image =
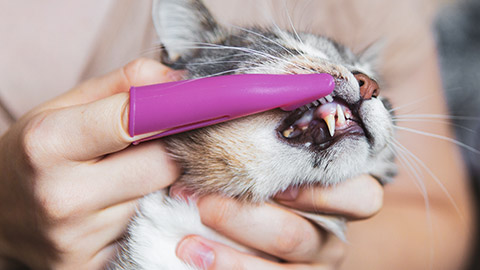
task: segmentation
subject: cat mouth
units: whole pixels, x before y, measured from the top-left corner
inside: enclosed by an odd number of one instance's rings
[[[277,133],[281,140],[285,141],[289,144],[296,146],[305,146],[310,147],[316,150],[324,150],[346,136],[365,136],[364,128],[356,111],[343,100],[337,97],[329,97],[321,103],[315,102],[305,107],[300,108],[287,115],[286,117],[277,128]]]

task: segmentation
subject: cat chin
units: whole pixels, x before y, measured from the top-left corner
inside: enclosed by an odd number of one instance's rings
[[[376,162],[372,161],[370,143],[365,136],[346,136],[324,151],[313,151],[310,146],[298,147],[293,147],[278,138],[275,129],[281,116],[276,112],[269,112],[255,116],[248,117],[220,125],[213,128],[209,128],[182,135],[189,138],[176,137],[167,139],[167,147],[181,164],[185,171],[179,181],[189,189],[201,194],[214,193],[219,193],[253,202],[264,202],[277,193],[286,189],[291,186],[318,185],[329,186],[358,175],[370,172]]]

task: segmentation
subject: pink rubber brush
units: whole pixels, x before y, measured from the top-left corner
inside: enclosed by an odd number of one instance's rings
[[[137,87],[131,87],[130,94],[129,132],[132,137],[138,135],[159,132],[149,137],[138,140],[134,144],[144,141],[158,138],[235,119],[241,117],[279,108],[288,112],[311,103],[318,105],[322,98],[329,95],[335,87],[335,80],[330,74],[317,74],[279,75],[256,74],[230,75],[189,80]]]

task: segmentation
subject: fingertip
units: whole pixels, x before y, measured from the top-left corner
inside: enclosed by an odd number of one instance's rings
[[[383,196],[384,192],[383,187],[376,179],[368,175],[364,175],[350,179],[331,187],[325,187],[319,186],[307,188],[300,188],[295,198],[290,194],[280,194],[275,197],[279,203],[286,205],[293,208],[306,211],[326,213],[342,215],[350,219],[366,219],[378,213],[383,205]]]
[[[124,66],[122,70],[127,79],[130,83],[131,86],[149,85],[150,84],[163,83],[167,82],[181,79],[183,71],[174,70],[164,65],[159,62],[152,59],[144,58],[140,58],[135,60]]]
[[[359,181],[361,181],[362,187],[360,191],[365,191],[365,203],[360,205],[364,207],[358,212],[360,213],[359,218],[368,218],[375,215],[380,211],[383,206],[384,191],[383,187],[377,180],[372,177],[367,175],[359,176]]]

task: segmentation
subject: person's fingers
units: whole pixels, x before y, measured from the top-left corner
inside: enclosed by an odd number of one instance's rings
[[[198,203],[202,223],[220,232],[224,235],[242,244],[256,249],[288,261],[299,262],[311,261],[319,257],[319,252],[324,242],[325,235],[321,232],[311,223],[305,219],[291,212],[277,206],[269,204],[259,205],[246,205],[232,199],[223,198],[218,196],[211,195],[199,198]]]
[[[106,267],[111,264],[112,260],[118,252],[122,251],[122,246],[118,243],[114,243],[110,245],[105,247],[93,256],[86,266],[85,269],[110,269]]]
[[[176,71],[169,68],[154,60],[146,58],[142,58],[133,61],[121,68],[111,72],[105,75],[88,80],[71,90],[42,106],[43,109],[50,109],[89,103],[119,93],[129,91],[131,86],[136,86],[167,82],[178,79],[178,75],[180,71]]]
[[[138,209],[139,205],[138,200],[132,200],[103,209],[90,216],[87,221],[91,225],[87,228],[89,232],[85,237],[85,243],[90,243],[90,246],[85,246],[84,250],[93,249],[98,250],[117,241],[118,240],[123,237],[126,232],[128,225]]]
[[[92,169],[90,172],[97,177],[88,177],[84,186],[94,186],[95,188],[89,191],[90,200],[95,201],[99,207],[105,207],[125,201],[135,199],[166,187],[173,183],[180,174],[180,167],[172,160],[161,142],[157,141],[152,141],[128,148],[123,151],[110,155],[90,167]]]
[[[50,237],[59,251],[66,254],[70,253],[88,256],[92,254],[82,254],[82,250],[93,251],[98,250],[103,247],[120,238],[131,218],[134,214],[138,206],[138,201],[131,201],[123,203],[86,215],[72,216],[64,220],[55,220],[49,233]]]
[[[54,242],[57,249],[62,253],[64,258],[68,258],[69,261],[87,262],[100,253],[106,252],[105,248],[114,245],[124,234],[128,224],[138,208],[138,200],[116,205],[91,214],[86,217],[79,217],[64,221],[60,224],[56,224],[49,233],[50,237]]]
[[[309,265],[305,264],[283,264],[271,261],[237,251],[227,246],[193,235],[185,238],[178,244],[176,252],[178,257],[183,261],[200,269],[213,270],[236,269],[240,270],[245,269],[280,270],[328,270],[334,269],[326,265],[314,264]]]
[[[176,163],[171,160],[160,142],[151,142],[132,147],[123,151],[110,155],[96,163],[67,164],[63,166],[58,166],[57,170],[51,172],[48,181],[36,181],[37,197],[51,218],[55,220],[73,216],[80,216],[86,212],[90,212],[124,202],[138,198],[152,192],[166,187],[176,180],[179,174],[180,170]]]
[[[34,115],[24,131],[27,151],[33,150],[32,155],[38,154],[42,157],[49,156],[78,161],[88,160],[121,150],[138,138],[131,138],[128,133],[128,110],[129,100],[128,91],[131,85],[138,83],[145,83],[164,82],[170,80],[174,77],[166,75],[164,66],[152,60],[143,59],[132,63],[126,67],[99,78],[93,79],[76,88],[68,93],[33,111],[28,115]]]
[[[383,204],[383,187],[372,177],[367,175],[364,175],[345,181],[337,185],[329,187],[314,187],[294,189],[289,189],[285,192],[277,195],[275,198],[278,202],[289,207],[305,211],[314,212],[329,213],[337,215],[341,215],[351,219],[363,219],[368,218],[377,213],[381,208]]]
[[[121,150],[127,147],[133,140],[129,135],[127,129],[128,122],[127,118],[128,110],[128,93],[120,93],[92,103],[44,112],[37,115],[29,124],[25,132],[25,143],[28,155],[34,160],[40,158],[45,162],[49,161],[54,164],[63,161],[84,161],[94,159],[103,155]]]

